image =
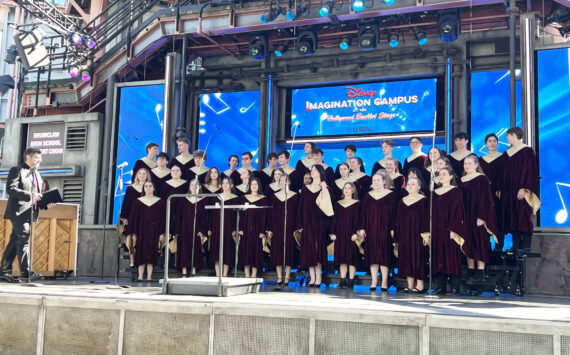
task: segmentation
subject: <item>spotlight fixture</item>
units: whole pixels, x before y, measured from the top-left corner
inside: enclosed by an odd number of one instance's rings
[[[351,36],[349,35],[344,35],[342,38],[340,43],[339,46],[342,50],[346,50],[350,47],[351,41]]]
[[[87,48],[91,49],[95,48],[96,44],[97,43],[93,40],[91,39],[87,39],[85,40]]]
[[[311,55],[316,51],[317,47],[317,37],[314,31],[304,31],[299,34],[296,47],[297,51],[303,56],[307,56]]]
[[[376,46],[378,42],[378,38],[379,32],[377,27],[370,25],[366,25],[368,26],[360,27],[358,33],[358,37],[359,47],[364,50],[373,50]]]
[[[383,3],[390,6],[394,4],[395,2],[395,0],[382,0]]]
[[[352,0],[352,5],[351,5],[354,12],[360,12],[363,10],[364,6],[364,0]]]
[[[414,34],[414,38],[417,40],[419,45],[421,46],[425,45],[428,41],[426,33],[423,29],[416,27],[413,30]]]
[[[276,56],[281,57],[282,57],[285,52],[286,52],[288,48],[287,45],[279,44],[281,45],[278,45],[274,52]]]
[[[79,66],[76,65],[72,65],[69,70],[69,73],[70,77],[75,78],[77,78],[78,77],[80,73],[80,69]]]
[[[394,48],[398,46],[399,44],[399,33],[395,32],[391,32],[388,36],[388,40],[389,46]]]
[[[36,27],[29,31],[21,31],[13,37],[14,43],[17,47],[18,55],[25,70],[32,68],[39,68],[45,66],[50,65],[51,60],[46,47],[43,43],[43,41],[46,35],[41,29]]]
[[[460,21],[457,12],[450,13],[445,13],[439,16],[438,21],[438,37],[446,42],[451,42],[456,40],[459,35],[460,31]]]
[[[9,75],[2,75],[4,76],[0,76],[0,96],[2,96],[10,89],[14,89],[15,86],[15,82],[13,78]]]
[[[322,2],[319,12],[320,16],[325,17],[331,15],[334,9],[334,1],[330,0],[325,0],[327,1]]]
[[[267,38],[264,36],[255,36],[250,39],[249,44],[249,54],[252,58],[257,59],[262,59],[266,57],[267,55],[267,51],[268,45]]]
[[[16,45],[11,45],[7,50],[7,52],[4,61],[9,64],[14,64],[18,55],[18,50]]]
[[[291,8],[286,12],[286,16],[289,21],[292,21],[302,16],[307,10],[307,8],[304,3],[301,3],[301,4],[297,6],[293,9]]]
[[[280,15],[283,13],[283,9],[280,7],[270,7],[270,8],[266,13],[262,14],[260,18],[262,23],[265,24],[274,20]]]
[[[74,32],[69,35],[70,42],[77,46],[79,46],[83,44],[83,38],[80,33]]]
[[[83,82],[88,82],[92,79],[91,78],[90,72],[88,68],[84,67],[81,71],[81,78]]]

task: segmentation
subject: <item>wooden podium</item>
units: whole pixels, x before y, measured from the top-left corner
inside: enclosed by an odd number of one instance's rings
[[[33,272],[49,277],[63,276],[65,278],[73,273],[76,269],[77,244],[78,230],[78,216],[79,206],[75,204],[67,204],[61,203],[50,209],[40,211],[38,220],[34,225],[33,234],[33,254],[32,258],[33,264]],[[7,200],[0,200],[0,255],[3,255],[4,250],[9,241],[12,228],[11,222],[3,218],[6,208]],[[12,276],[20,276],[20,270],[17,260],[14,260]]]

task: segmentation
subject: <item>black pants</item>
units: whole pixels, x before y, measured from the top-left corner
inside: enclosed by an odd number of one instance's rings
[[[519,231],[516,231],[512,233],[513,243],[513,248],[514,250],[521,249],[530,249],[531,245],[532,234]]]
[[[22,276],[27,278],[28,272],[29,239],[30,235],[30,223],[26,221],[11,220],[12,224],[12,232],[10,236],[10,240],[4,252],[1,263],[1,274],[11,274],[13,262],[17,255]]]

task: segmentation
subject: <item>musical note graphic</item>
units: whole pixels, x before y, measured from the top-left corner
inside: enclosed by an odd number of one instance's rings
[[[566,183],[559,182],[555,182],[556,188],[560,198],[561,202],[563,208],[556,213],[555,218],[556,223],[560,224],[564,224],[567,221],[568,217],[568,211],[561,193],[559,186],[561,186],[570,187],[570,184]]]
[[[221,97],[222,93],[217,93],[213,94],[216,100],[210,100],[210,95],[205,93],[202,97],[202,102],[209,108],[217,114],[219,115],[224,112],[230,109],[230,106],[225,102],[221,99]],[[218,107],[213,107],[216,106]]]
[[[240,113],[246,113],[255,103],[256,102],[252,102],[247,108],[244,107],[240,108]]]
[[[157,119],[157,121],[162,130],[163,127],[163,123],[159,114],[159,113],[162,109],[162,106],[159,102],[155,107],[155,112]]]
[[[421,102],[423,102],[424,98],[430,95],[430,94],[429,90],[428,90],[424,92],[421,99]]]

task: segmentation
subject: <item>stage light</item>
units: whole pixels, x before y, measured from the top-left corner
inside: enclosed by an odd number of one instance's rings
[[[266,13],[262,14],[260,18],[262,23],[265,24],[274,20],[280,15],[284,12],[283,11],[281,7],[271,7]]]
[[[264,36],[255,36],[250,39],[249,44],[249,54],[252,58],[257,59],[262,59],[266,57],[267,55],[267,49],[268,45],[267,38]]]
[[[396,32],[391,32],[388,36],[388,40],[389,46],[394,48],[398,46],[399,44],[399,34]]]
[[[80,33],[74,32],[72,33],[69,36],[71,43],[78,46],[83,44],[83,38]]]
[[[382,0],[383,3],[390,6],[394,4],[395,2],[395,0]]]
[[[427,36],[425,31],[420,28],[417,27],[413,29],[414,34],[414,38],[417,40],[419,45],[422,46],[426,44],[427,44],[428,41]]]
[[[81,78],[83,82],[87,82],[91,80],[90,72],[87,68],[83,68],[81,71]]]
[[[86,44],[87,48],[92,49],[96,46],[96,42],[94,40],[90,39],[88,39],[87,41],[86,39]]]
[[[307,56],[311,55],[316,51],[317,47],[317,38],[316,34],[312,31],[305,31],[300,33],[297,40],[297,44],[296,48],[299,53],[303,56]]]
[[[0,96],[2,96],[10,89],[14,89],[15,86],[15,82],[13,78],[9,75],[2,75],[4,76],[0,76]]]
[[[72,65],[69,70],[69,73],[70,77],[75,78],[77,78],[78,77],[80,73],[80,69],[79,66],[76,65]]]
[[[274,52],[276,56],[281,57],[282,57],[285,52],[287,51],[288,47],[285,45],[282,44],[278,45]]]
[[[342,50],[346,50],[350,47],[351,41],[351,36],[349,35],[344,35],[342,38],[341,42],[340,42],[339,46]]]
[[[16,45],[18,54],[23,65],[24,69],[37,68],[50,65],[51,61],[50,57],[48,54],[47,49],[43,43],[43,39],[45,38],[45,34],[40,28],[35,28],[28,32],[22,31],[14,36],[14,44]]]
[[[10,64],[14,64],[18,55],[18,51],[16,45],[11,45],[7,50],[7,51],[4,61],[5,59],[5,62]]]
[[[293,9],[290,8],[286,13],[286,16],[288,20],[292,21],[300,17],[307,11],[307,7],[303,4],[297,6]]]
[[[359,47],[364,50],[372,50],[376,47],[378,40],[378,29],[374,26],[369,25],[359,28],[358,35]]]
[[[322,17],[326,17],[333,13],[334,7],[334,1],[330,0],[327,0],[322,3],[320,8],[319,13]]]
[[[354,12],[360,12],[363,10],[364,6],[364,0],[352,0],[352,8]]]
[[[443,14],[438,18],[438,37],[446,42],[451,42],[456,40],[459,35],[460,31],[460,22],[459,17],[456,12],[451,13]]]

